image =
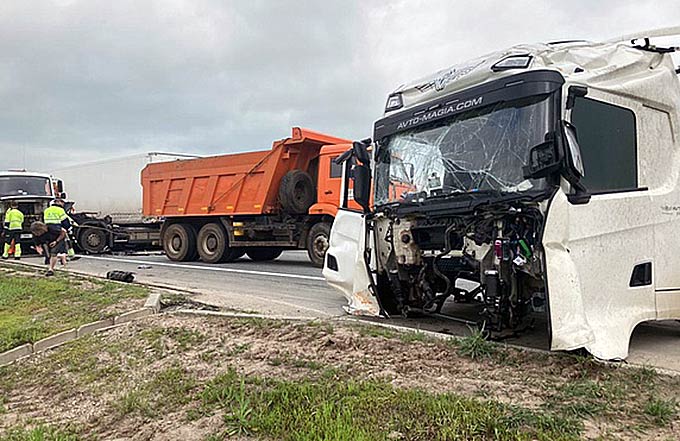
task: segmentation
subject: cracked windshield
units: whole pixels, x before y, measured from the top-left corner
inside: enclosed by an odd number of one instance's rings
[[[551,131],[550,102],[549,96],[541,95],[508,102],[502,102],[462,114],[431,125],[395,134],[378,156],[376,167],[376,204],[415,200],[433,196],[482,191],[517,192],[543,188],[545,181],[524,179],[523,167],[527,164],[530,149],[546,140],[546,135]]]

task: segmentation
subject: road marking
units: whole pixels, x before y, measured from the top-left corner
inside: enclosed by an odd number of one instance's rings
[[[247,270],[219,267],[215,266],[189,265],[161,262],[152,262],[140,260],[103,257],[81,256],[86,259],[110,261],[154,266],[160,266],[184,269],[195,269],[220,272],[236,273],[243,274],[262,276],[279,277],[284,278],[319,281],[325,281],[325,277],[290,274],[265,271]]]

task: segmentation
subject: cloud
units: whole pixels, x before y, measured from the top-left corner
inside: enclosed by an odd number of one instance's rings
[[[400,84],[457,62],[517,43],[573,38],[601,39],[633,31],[680,23],[680,9],[674,1],[596,2],[481,1],[477,2],[423,1],[318,1],[119,0],[115,1],[83,0],[36,1],[6,0],[0,3],[0,144],[0,169],[19,167],[48,170],[61,165],[145,151],[170,151],[212,154],[268,148],[273,140],[288,136],[291,125],[299,125],[353,139],[370,135],[373,121],[380,116],[387,94]]]

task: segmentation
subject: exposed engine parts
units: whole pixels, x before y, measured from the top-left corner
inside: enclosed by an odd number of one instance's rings
[[[521,329],[529,324],[528,318],[531,312],[543,312],[545,308],[545,292],[540,241],[543,224],[543,215],[535,204],[514,203],[483,207],[464,214],[433,217],[421,213],[417,215],[402,215],[386,212],[374,218],[378,258],[386,271],[378,277],[382,305],[388,312],[406,315],[417,313],[424,314],[441,313],[446,301],[479,305],[479,322],[484,323],[486,331],[497,332]]]

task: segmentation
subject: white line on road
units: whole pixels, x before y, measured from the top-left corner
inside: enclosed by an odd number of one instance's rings
[[[156,266],[162,266],[183,269],[195,269],[220,272],[236,273],[263,276],[278,277],[294,279],[321,281],[325,281],[325,277],[290,274],[265,271],[247,270],[220,267],[216,266],[190,265],[186,265],[162,262],[153,262],[130,259],[104,257],[82,256],[83,258],[95,260],[99,260]]]

